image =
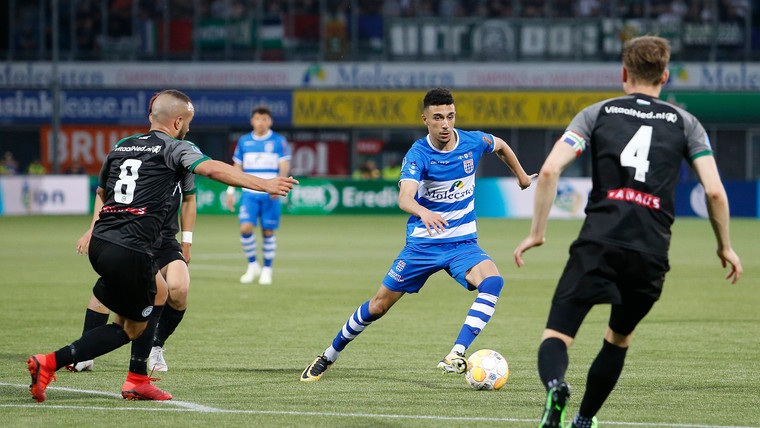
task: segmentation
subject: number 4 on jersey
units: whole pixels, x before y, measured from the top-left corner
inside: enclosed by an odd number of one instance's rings
[[[646,182],[645,176],[649,169],[649,164],[648,157],[651,144],[652,134],[652,126],[645,126],[640,127],[634,135],[628,142],[620,155],[620,165],[626,167],[631,167],[635,169],[634,180],[642,182]]]

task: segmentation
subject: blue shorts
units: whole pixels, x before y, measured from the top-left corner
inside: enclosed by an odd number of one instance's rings
[[[449,275],[464,287],[471,291],[477,288],[467,282],[465,276],[470,269],[485,260],[492,260],[478,245],[475,239],[455,243],[417,244],[407,244],[393,263],[382,282],[384,286],[393,291],[409,293],[415,293],[419,291],[431,275],[441,270],[445,270]]]
[[[244,191],[240,202],[239,217],[239,224],[250,223],[257,227],[258,223],[258,219],[261,218],[261,229],[273,230],[278,229],[280,221],[281,211],[281,203],[279,197],[273,198],[267,194],[256,194]]]

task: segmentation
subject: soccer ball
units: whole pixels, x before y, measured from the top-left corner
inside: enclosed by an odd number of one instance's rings
[[[503,387],[507,380],[509,375],[509,368],[506,359],[499,353],[493,350],[488,349],[484,349],[476,352],[471,355],[468,360],[468,367],[465,376],[466,381],[473,389],[480,390],[498,390]]]

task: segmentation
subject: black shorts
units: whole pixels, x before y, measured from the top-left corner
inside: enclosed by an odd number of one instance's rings
[[[172,262],[178,260],[186,262],[183,255],[181,245],[173,238],[163,237],[161,247],[155,251],[156,263],[159,269],[162,269]]]
[[[128,319],[136,321],[146,321],[152,311],[156,292],[155,276],[157,271],[153,258],[148,254],[129,249],[92,236],[89,249],[89,259],[94,269],[100,276],[93,288],[93,293],[97,299],[112,311]]]
[[[640,320],[644,317],[661,295],[664,278],[669,269],[667,257],[634,251],[593,241],[576,240],[570,248],[570,256],[556,289],[547,327],[574,337],[583,319],[594,304],[608,303],[613,305],[609,326],[617,333],[626,335],[631,333]]]

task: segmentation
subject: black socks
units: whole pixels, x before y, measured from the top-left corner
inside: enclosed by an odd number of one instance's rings
[[[538,368],[539,376],[544,386],[548,390],[548,383],[553,380],[557,380],[562,381],[567,370],[569,358],[565,342],[558,338],[548,338],[540,344],[538,352]]]
[[[602,406],[604,402],[614,388],[623,369],[626,353],[628,348],[621,348],[610,343],[605,340],[599,353],[589,369],[585,393],[579,409],[579,414],[583,416],[590,417],[594,416]]]
[[[128,335],[121,326],[113,323],[97,327],[88,331],[79,339],[55,352],[57,369],[76,362],[89,360],[110,352],[130,342]]]

